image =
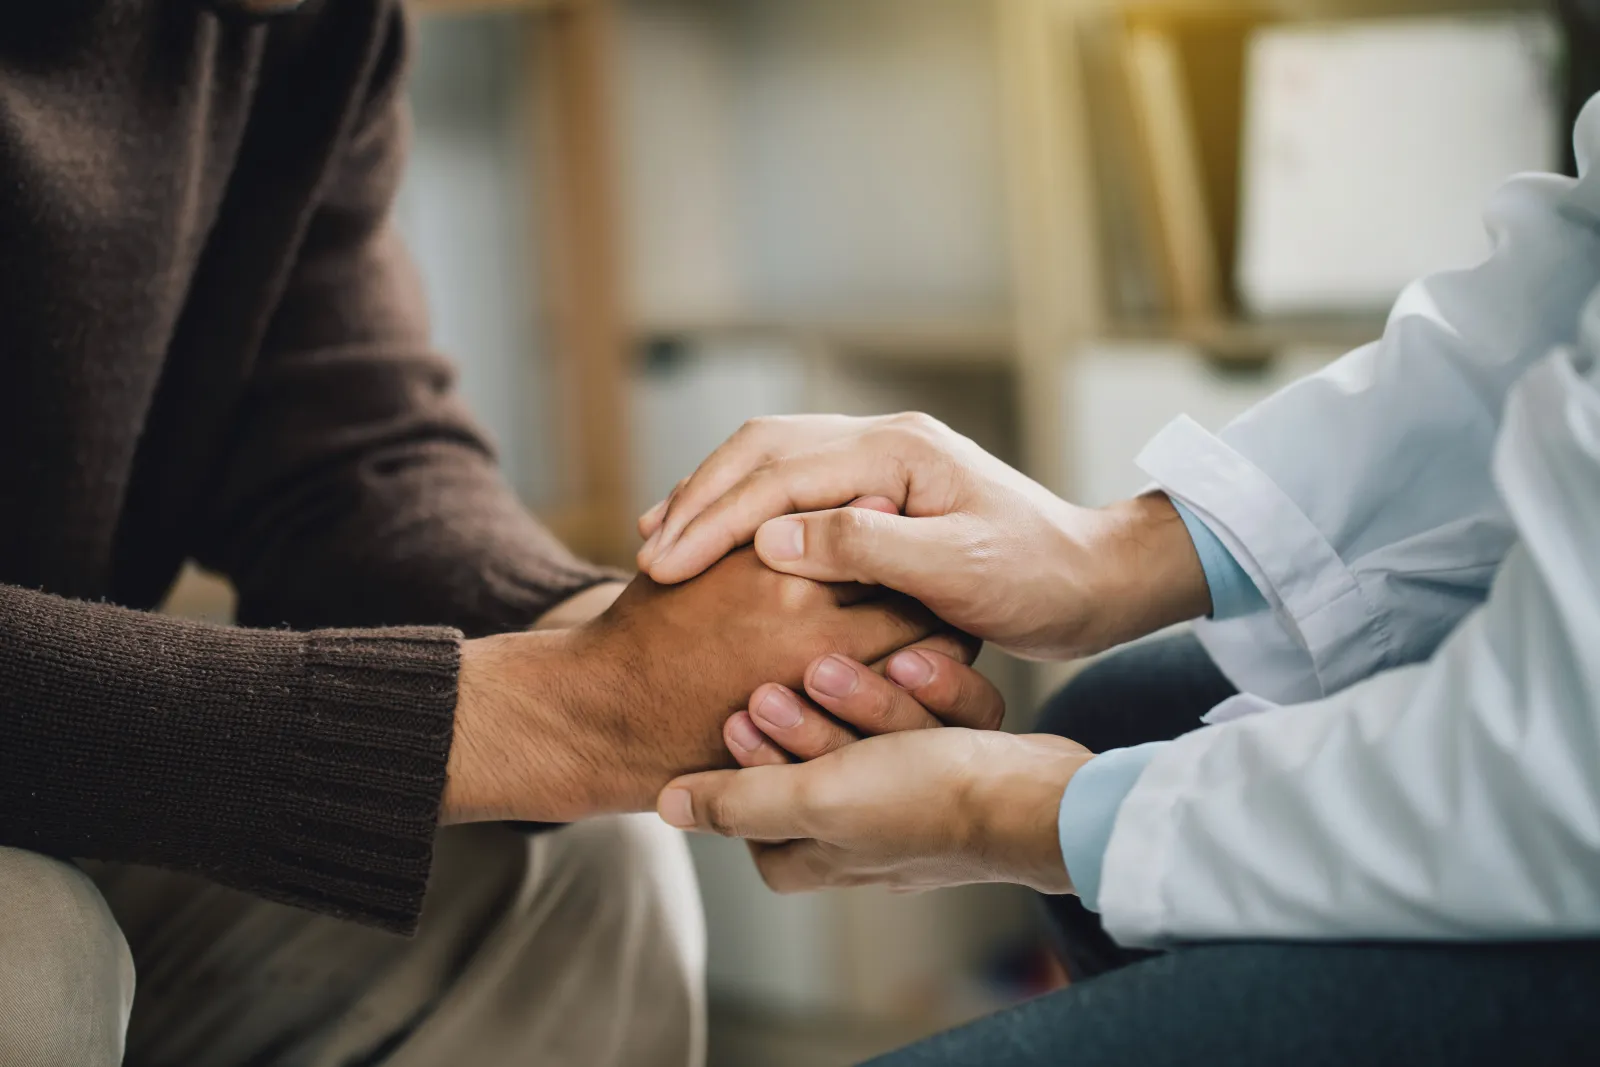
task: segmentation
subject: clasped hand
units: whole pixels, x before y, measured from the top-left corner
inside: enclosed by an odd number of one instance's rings
[[[1207,590],[1181,521],[1167,499],[1154,494],[1103,511],[1074,507],[930,418],[913,415],[868,419],[811,416],[749,423],[641,521],[640,567],[662,583],[686,580],[730,547],[753,540],[761,559],[775,569],[820,580],[880,584],[915,597],[952,625],[1021,654],[1057,658],[1086,654],[1208,609]],[[874,882],[909,889],[1004,879],[1052,892],[1070,891],[1055,822],[1065,785],[1091,754],[1071,741],[1050,736],[1017,736],[966,729],[917,730],[928,725],[994,726],[1000,707],[998,693],[966,665],[921,651],[891,658],[886,680],[836,656],[808,670],[803,694],[765,685],[728,725],[727,741],[745,770],[693,775],[672,783],[657,806],[665,820],[684,827],[751,838],[758,865],[770,886],[785,891]]]
[[[641,521],[640,577],[599,618],[555,634],[520,634],[467,643],[445,818],[509,818],[557,821],[650,805],[676,825],[757,839],[757,862],[773,887],[790,890],[874,881],[909,889],[1000,878],[1055,892],[1070,889],[1054,824],[1063,790],[1090,753],[1063,738],[993,733],[1003,710],[995,689],[967,666],[974,647],[945,626],[1024,654],[1055,659],[1087,654],[1210,610],[1208,589],[1185,527],[1167,498],[1155,493],[1103,509],[1076,508],[925,415],[861,419],[811,416],[749,423]]]
[[[691,582],[667,586],[641,574],[600,614],[568,629],[492,636],[465,642],[442,821],[455,822],[501,819],[563,822],[605,813],[648,810],[667,781],[684,772],[734,765],[723,737],[735,739],[752,692],[778,685],[799,690],[808,669],[827,656],[872,664],[907,645],[970,660],[974,645],[968,638],[935,634],[945,628],[923,607],[909,597],[849,584],[829,585],[772,571],[747,550],[732,553]]]

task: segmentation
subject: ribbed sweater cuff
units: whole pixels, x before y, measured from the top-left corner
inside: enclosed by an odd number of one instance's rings
[[[425,894],[453,730],[460,652],[459,635],[452,630],[413,628],[370,631],[318,631],[303,635],[299,691],[291,709],[297,718],[275,845],[262,873],[272,884],[272,894],[293,903],[407,932],[414,927]]]
[[[460,633],[444,628],[292,631],[219,627],[0,586],[0,844],[58,855],[148,864],[189,871],[270,898],[404,932],[414,927],[423,900],[453,731],[460,652]]]

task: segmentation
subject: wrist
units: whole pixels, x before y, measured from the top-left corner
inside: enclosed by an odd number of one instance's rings
[[[1192,539],[1178,511],[1164,493],[1153,492],[1094,510],[1073,547],[1081,555],[1075,570],[1084,576],[1083,602],[1092,606],[1093,624],[1086,628],[1079,654],[1096,653],[1175,624],[1206,615],[1210,609],[1210,596],[1203,568]]]
[[[1068,893],[1074,890],[1061,851],[1058,817],[1063,794],[1076,771],[1093,758],[1093,753],[1072,741],[1050,735],[999,735],[994,740],[1010,750],[998,768],[976,767],[967,795],[973,811],[974,840],[998,880],[1019,883],[1046,894]]]
[[[441,813],[441,824],[503,820],[560,822],[595,811],[595,778],[582,727],[589,718],[584,682],[595,674],[596,663],[582,662],[571,631],[496,635],[463,642],[454,730]]]

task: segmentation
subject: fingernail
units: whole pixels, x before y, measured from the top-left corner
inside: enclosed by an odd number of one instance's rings
[[[822,695],[835,698],[844,698],[854,692],[858,683],[856,672],[838,656],[828,656],[822,660],[813,668],[810,680],[810,686]]]
[[[802,710],[796,698],[786,690],[772,688],[753,710],[755,715],[765,722],[777,729],[792,729],[802,722]]]
[[[658,813],[665,822],[678,828],[689,829],[694,827],[693,805],[690,793],[682,789],[667,789],[661,795],[658,801]]]
[[[768,521],[758,532],[756,542],[758,554],[769,560],[779,562],[792,562],[802,558],[804,551],[804,524],[798,520],[790,519]]]
[[[646,511],[642,517],[641,522],[647,524],[656,522],[664,511],[667,505],[667,500],[664,498]]]
[[[763,736],[750,720],[743,716],[737,716],[729,721],[727,732],[729,743],[744,752],[753,752],[762,745]]]
[[[887,673],[891,679],[904,688],[909,689],[919,688],[931,681],[935,672],[934,666],[928,658],[915,651],[905,651],[894,655],[887,663]]]

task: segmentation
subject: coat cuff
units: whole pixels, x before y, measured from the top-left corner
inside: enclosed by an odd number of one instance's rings
[[[1267,609],[1266,601],[1248,574],[1212,529],[1180,501],[1173,499],[1172,503],[1189,533],[1202,566],[1212,604],[1211,619],[1221,621],[1252,614]]]
[[[1300,698],[1334,692],[1382,668],[1387,658],[1388,641],[1378,609],[1334,547],[1291,498],[1251,461],[1184,415],[1167,425],[1141,452],[1136,462],[1166,494],[1196,515],[1217,537],[1262,594],[1288,638],[1308,655],[1317,692],[1294,694]],[[1248,643],[1205,642],[1224,672],[1250,690],[1256,669]],[[1288,694],[1268,692],[1280,700]]]

